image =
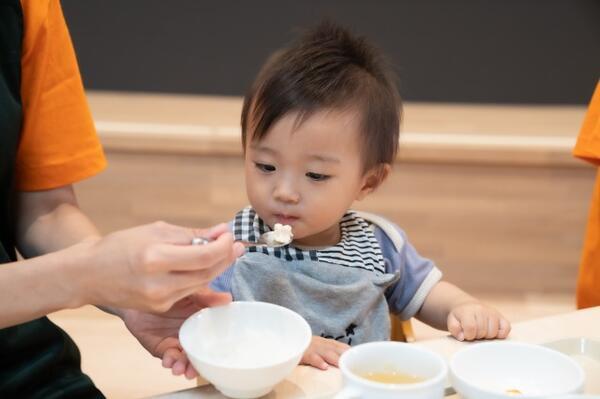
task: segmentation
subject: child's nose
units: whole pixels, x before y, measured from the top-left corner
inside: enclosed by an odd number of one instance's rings
[[[297,190],[294,189],[293,184],[289,181],[284,180],[284,181],[279,182],[275,188],[274,192],[274,196],[276,200],[281,202],[288,203],[292,203],[294,204],[299,202],[300,196]]]

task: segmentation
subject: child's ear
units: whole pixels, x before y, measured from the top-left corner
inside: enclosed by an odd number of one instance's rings
[[[360,191],[357,196],[356,200],[361,200],[371,193],[380,186],[390,173],[391,169],[391,165],[386,163],[377,165],[369,170],[363,177],[363,184]]]

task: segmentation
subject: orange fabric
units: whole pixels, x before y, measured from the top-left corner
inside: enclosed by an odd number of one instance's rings
[[[577,286],[577,308],[600,306],[600,170],[597,176],[589,214]],[[600,166],[600,81],[594,93],[574,150],[574,155]]]
[[[70,184],[97,173],[107,165],[87,103],[74,51],[59,0],[21,0],[23,10],[24,32],[21,62],[22,66],[21,91],[23,110],[23,124],[16,165],[17,189],[24,191],[44,190]]]
[[[600,80],[593,95],[579,135],[573,153],[578,157],[600,166]]]

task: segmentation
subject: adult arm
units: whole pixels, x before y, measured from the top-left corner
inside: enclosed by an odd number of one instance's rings
[[[160,313],[169,310],[176,302],[203,289],[243,252],[243,246],[235,243],[225,224],[208,231],[180,227],[160,222],[112,233],[102,238],[98,237],[96,229],[79,209],[70,185],[56,189],[19,195],[18,219],[23,221],[17,226],[18,248],[23,254],[32,258],[3,265],[0,269],[0,280],[2,287],[0,291],[0,328],[28,321],[57,310],[93,304],[109,309],[130,308]],[[216,238],[215,242],[202,246],[190,246],[191,239],[198,235],[207,235]]]
[[[98,230],[85,214],[80,209],[72,185],[66,185],[55,189],[27,192],[20,192],[17,197],[18,216],[17,233],[17,247],[19,251],[25,258],[29,258],[60,250],[85,240],[92,240],[100,238]]]

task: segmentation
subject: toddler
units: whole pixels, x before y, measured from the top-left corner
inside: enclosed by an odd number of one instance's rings
[[[401,104],[393,76],[379,51],[366,41],[331,23],[322,23],[289,47],[277,52],[266,62],[244,100],[241,122],[245,162],[246,189],[250,205],[235,216],[233,227],[236,240],[255,241],[277,223],[292,226],[293,242],[281,248],[252,247],[212,284],[214,289],[230,292],[235,300],[263,301],[281,305],[300,313],[310,324],[314,337],[301,362],[323,369],[337,364],[339,357],[350,345],[390,338],[389,311],[405,319],[415,317],[434,327],[447,330],[459,340],[505,338],[510,330],[510,324],[499,312],[470,296],[455,286],[441,280],[442,274],[432,261],[420,256],[399,227],[382,217],[350,210],[354,201],[363,199],[377,188],[390,172],[398,146]]]

